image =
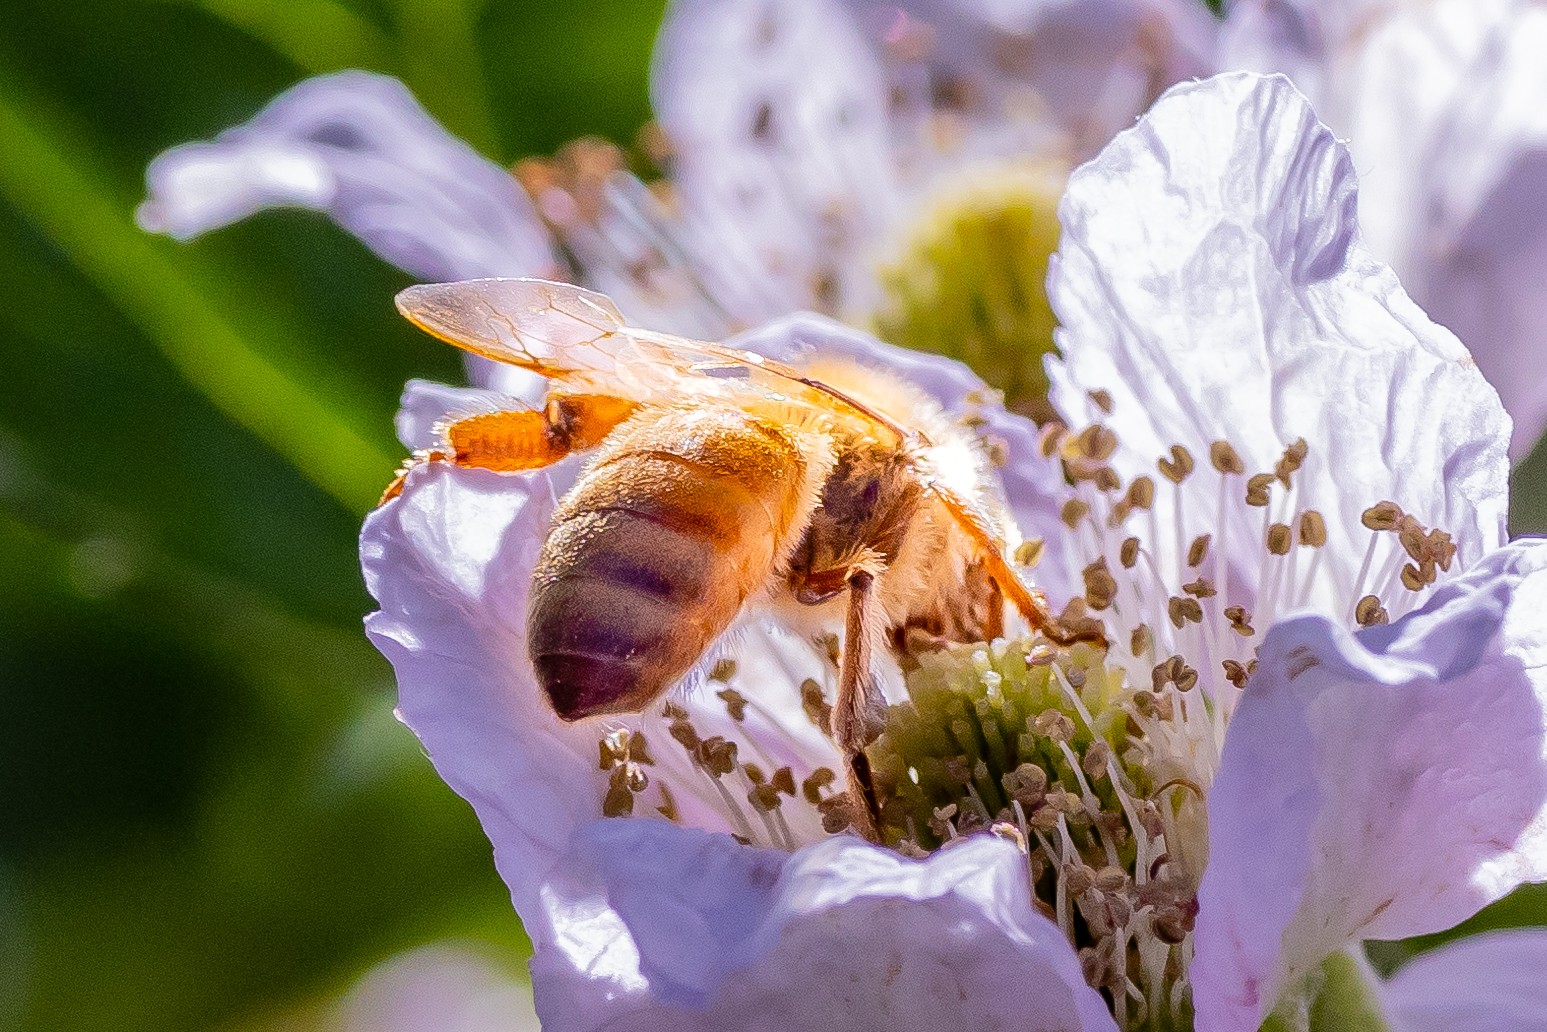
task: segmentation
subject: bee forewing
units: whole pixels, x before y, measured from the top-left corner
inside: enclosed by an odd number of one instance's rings
[[[413,286],[396,295],[397,308],[406,318],[433,335],[456,346],[489,359],[523,368],[589,392],[614,394],[644,402],[667,392],[681,378],[677,371],[661,367],[659,357],[645,354],[609,297],[572,285],[539,280],[498,278]]]
[[[672,402],[687,397],[717,396],[735,400],[758,396],[845,413],[901,438],[901,428],[875,410],[784,365],[723,344],[699,341],[629,327],[609,297],[574,285],[533,279],[496,278],[412,286],[396,296],[397,307],[405,317],[431,334],[464,350],[562,382],[576,391],[613,395],[644,403]]]

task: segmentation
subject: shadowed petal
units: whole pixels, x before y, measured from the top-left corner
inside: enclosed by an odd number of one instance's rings
[[[1032,909],[1021,851],[989,835],[972,839],[918,862],[848,837],[830,839],[793,855],[742,847],[730,839],[643,821],[595,823],[578,836],[570,880],[607,899],[637,944],[641,970],[650,981],[650,1002],[549,995],[540,980],[537,1003],[547,1028],[755,1032],[791,1029],[898,1032],[947,1028],[1096,1030],[1115,1027],[1102,999],[1084,983],[1076,957],[1056,927]],[[542,975],[552,959],[538,955],[533,970]]]
[[[160,155],[147,170],[148,197],[136,215],[144,228],[184,239],[230,224],[265,208],[296,206],[322,211],[385,259],[422,280],[451,280],[490,276],[552,275],[557,268],[546,237],[525,195],[509,174],[445,131],[396,79],[352,70],[310,79],[279,96],[249,122],[228,130],[212,141],[181,145]]]
[[[1351,634],[1338,623],[1316,615],[1291,618],[1270,631],[1230,728],[1217,778],[1209,795],[1210,855],[1201,890],[1193,982],[1200,1030],[1252,1030],[1279,996],[1339,947],[1366,938],[1395,939],[1449,928],[1525,881],[1547,878],[1547,623],[1547,543],[1532,541],[1507,545],[1462,576],[1439,586],[1426,607],[1395,623]]]

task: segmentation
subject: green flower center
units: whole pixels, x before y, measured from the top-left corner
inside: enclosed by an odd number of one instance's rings
[[[1123,1029],[1190,1028],[1190,1002],[1185,991],[1185,965],[1196,908],[1197,868],[1165,843],[1196,836],[1201,828],[1201,793],[1165,770],[1146,734],[1165,698],[1131,686],[1123,669],[1108,666],[1105,651],[1087,646],[1057,649],[1037,637],[970,646],[952,646],[919,656],[907,676],[910,699],[890,708],[885,731],[869,751],[884,840],[906,855],[922,855],[972,831],[987,828],[1023,846],[1038,908],[1060,925],[1079,953],[1087,981],[1106,994]]]
[[[975,168],[949,181],[924,208],[922,216],[909,227],[890,260],[877,271],[883,297],[870,323],[878,336],[894,344],[959,359],[1004,393],[1009,407],[1044,422],[1051,417],[1042,358],[1052,350],[1055,319],[1046,295],[1047,264],[1059,241],[1058,205],[1067,170],[1025,163]]]

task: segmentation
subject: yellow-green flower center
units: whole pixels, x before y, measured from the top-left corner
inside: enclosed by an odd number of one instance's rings
[[[1052,350],[1055,321],[1044,287],[1050,258],[1060,240],[1057,210],[1067,171],[1047,164],[1020,163],[975,168],[952,179],[940,188],[879,270],[882,298],[870,322],[879,337],[897,345],[953,357],[969,365],[992,386],[1004,392],[1008,406],[1042,421],[1052,414],[1046,399],[1048,384],[1041,360]]]
[[[1123,669],[1109,665],[1107,650],[1082,645],[1061,650],[1036,637],[954,647],[920,655],[907,675],[909,699],[890,708],[886,729],[869,751],[884,838],[902,853],[919,856],[971,831],[990,829],[1024,848],[1033,891],[1044,913],[1059,924],[1079,953],[1087,980],[1106,994],[1123,1029],[1189,1028],[1191,1015],[1184,979],[1194,917],[1198,873],[1165,844],[1195,827],[1199,791],[1158,760],[1146,730],[1165,718],[1166,697],[1132,685]]]

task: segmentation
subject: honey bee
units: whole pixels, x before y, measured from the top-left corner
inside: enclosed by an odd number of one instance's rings
[[[769,611],[795,629],[842,627],[838,689],[829,731],[848,759],[850,786],[864,794],[869,783],[863,750],[879,733],[885,712],[874,657],[915,630],[950,641],[985,641],[1001,635],[1006,597],[1032,627],[1058,642],[1082,638],[1060,627],[1041,593],[1025,585],[1006,560],[1008,521],[995,474],[974,434],[948,419],[921,391],[887,373],[837,361],[798,370],[734,348],[629,327],[607,297],[572,285],[525,279],[489,279],[410,287],[397,297],[398,309],[421,329],[470,352],[540,374],[551,382],[541,406],[448,419],[440,447],[414,454],[382,499],[395,497],[412,467],[434,461],[513,474],[539,470],[577,452],[594,451],[575,485],[557,506],[535,569],[526,633],[530,663],[555,712],[565,720],[641,710],[696,671],[740,616]]]

